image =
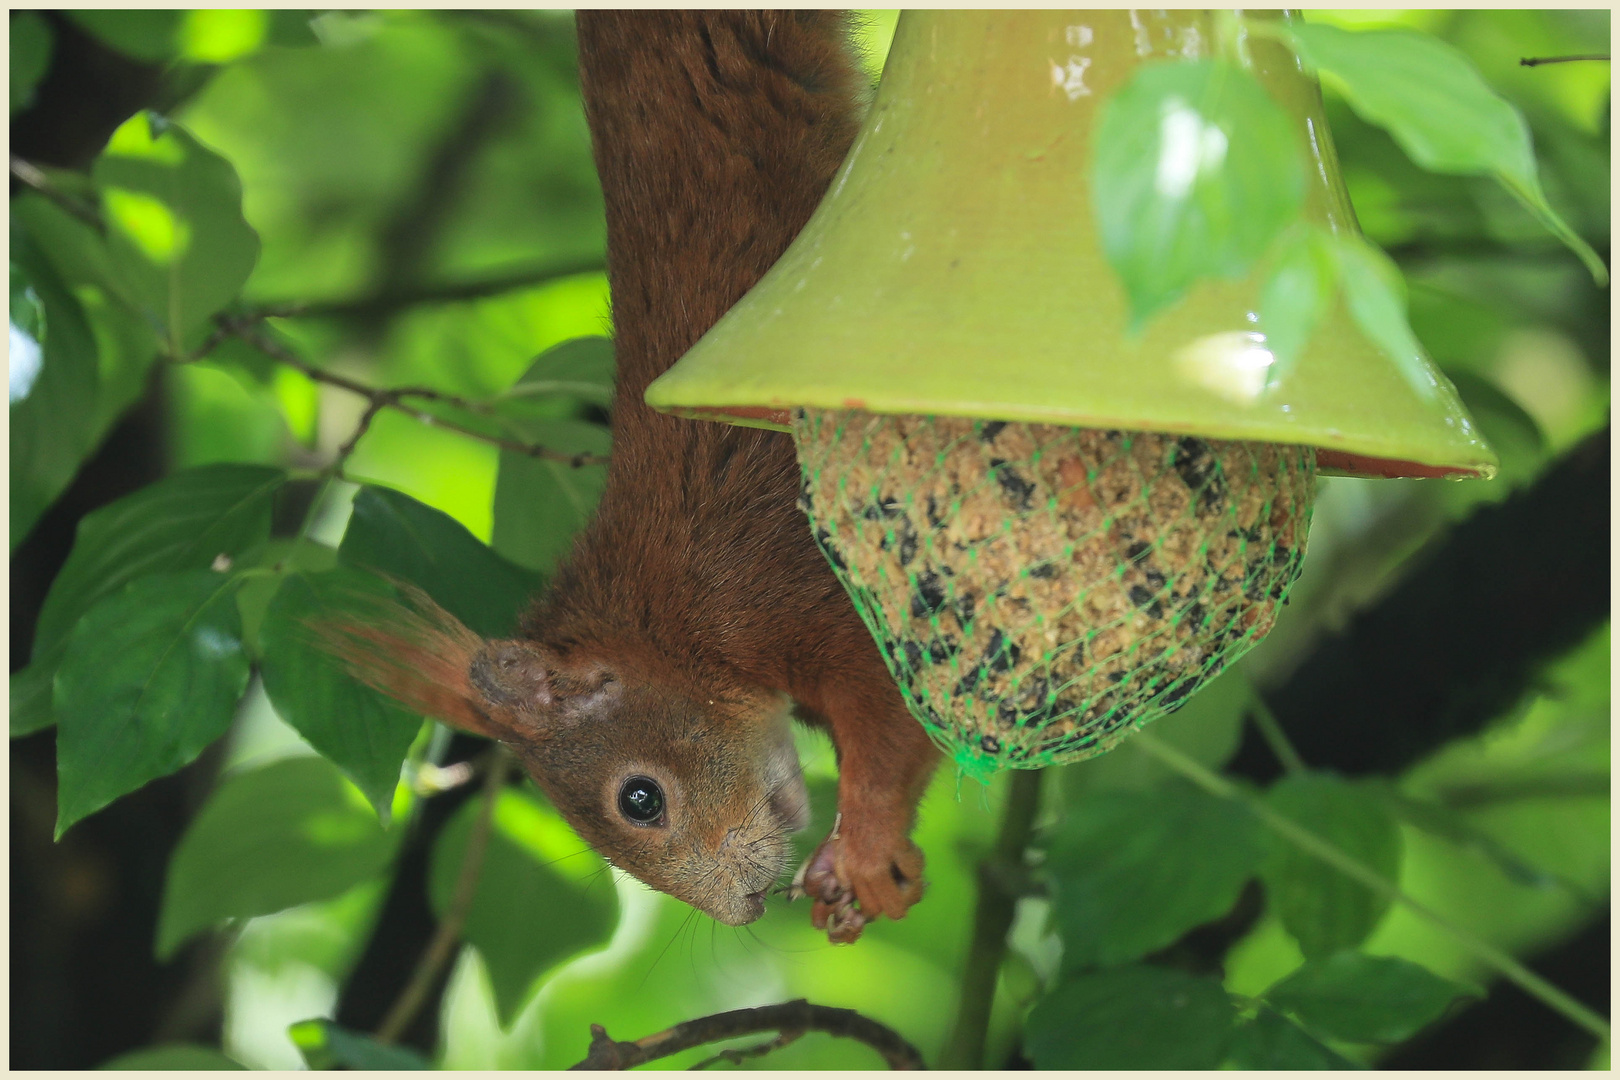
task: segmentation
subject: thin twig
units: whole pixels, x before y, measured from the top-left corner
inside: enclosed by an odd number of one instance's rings
[[[573,1070],[623,1070],[709,1042],[767,1031],[798,1032],[816,1031],[857,1040],[875,1049],[892,1069],[926,1069],[926,1065],[918,1050],[894,1030],[855,1011],[812,1004],[803,999],[788,1002],[715,1014],[687,1021],[630,1043],[613,1040],[600,1024],[591,1024],[592,1040],[587,1057],[569,1068]]]
[[[264,305],[259,311],[273,316],[370,318],[419,305],[477,300],[542,285],[565,278],[603,270],[606,264],[599,255],[518,267],[470,281],[409,286],[356,299],[325,302],[281,302]]]
[[[496,744],[489,750],[488,769],[477,815],[469,833],[451,899],[433,937],[424,951],[409,981],[376,1031],[374,1038],[382,1044],[392,1043],[401,1036],[426,1002],[429,994],[459,941],[472,906],[490,837],[495,803],[508,775],[509,758],[505,750]]]
[[[1611,59],[1609,54],[1577,54],[1549,57],[1537,57],[1521,58],[1519,62],[1521,66],[1534,67],[1549,64],[1588,61],[1596,61],[1607,62]]]
[[[277,361],[295,369],[314,381],[332,385],[367,399],[372,406],[362,423],[368,426],[376,411],[385,408],[399,412],[420,422],[464,435],[521,455],[561,463],[573,468],[607,464],[607,456],[583,452],[573,454],[489,434],[404,403],[402,397],[416,397],[478,412],[472,402],[455,395],[420,387],[392,389],[375,388],[310,364],[266,335],[259,329],[257,316],[222,317],[220,325]]]
[[[961,996],[957,1016],[939,1060],[941,1069],[982,1069],[995,991],[1019,897],[1029,894],[1029,873],[1023,860],[1033,834],[1044,770],[1020,770],[1013,773],[995,849],[978,867],[978,890],[972,938],[961,987]]]
[[[1503,950],[1455,924],[1436,911],[1408,895],[1386,878],[1328,841],[1271,809],[1263,802],[1151,734],[1139,732],[1133,737],[1137,745],[1171,768],[1218,797],[1243,803],[1274,833],[1380,895],[1404,907],[1453,938],[1469,952],[1542,1003],[1605,1041],[1610,1037],[1610,1026],[1604,1018],[1532,971]]]
[[[13,153],[10,157],[10,172],[25,184],[79,220],[101,233],[105,233],[105,223],[98,212],[82,200],[63,190],[39,167]]]
[[[1249,716],[1287,773],[1297,775],[1307,771],[1307,766],[1284,732],[1272,711],[1259,694],[1252,694]]]

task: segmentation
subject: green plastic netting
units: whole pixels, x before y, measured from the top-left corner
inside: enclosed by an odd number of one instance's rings
[[[792,427],[803,473],[801,500],[819,544],[873,635],[910,709],[965,773],[983,779],[1003,767],[1031,768],[1080,760],[1110,750],[1131,730],[1171,711],[1268,633],[1302,565],[1314,491],[1314,451],[1305,447],[978,420],[799,409]]]

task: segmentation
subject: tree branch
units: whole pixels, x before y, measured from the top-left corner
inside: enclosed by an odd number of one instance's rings
[[[1032,837],[1044,770],[1015,770],[1011,777],[1000,829],[993,852],[978,866],[978,893],[971,944],[963,979],[958,1014],[940,1058],[941,1069],[981,1069],[999,971],[1006,949],[1006,939],[1016,913],[1017,899],[1029,893],[1029,874],[1023,858]]]
[[[1610,490],[1609,428],[1605,427],[1550,464],[1535,482],[1473,512],[1406,563],[1404,579],[1378,602],[1356,614],[1341,632],[1325,637],[1283,683],[1261,694],[1299,756],[1314,766],[1352,775],[1397,773],[1453,738],[1474,733],[1521,698],[1543,666],[1582,641],[1609,616]],[[1265,784],[1280,774],[1278,763],[1257,733],[1248,732],[1227,770]]]
[[[403,398],[414,398],[441,403],[475,413],[489,413],[489,406],[451,394],[422,387],[375,388],[310,364],[263,333],[258,326],[263,316],[254,314],[245,316],[221,316],[216,320],[223,333],[212,334],[201,348],[187,357],[186,361],[200,359],[225,337],[236,336],[283,364],[298,370],[311,380],[334,386],[367,399],[369,406],[355,432],[338,455],[338,465],[347,457],[378,412],[385,408],[394,410],[423,423],[452,431],[514,453],[562,464],[572,468],[607,464],[606,455],[586,453],[567,454],[541,445],[526,443],[489,434],[407,404]]]
[[[462,282],[402,286],[356,299],[314,303],[282,302],[265,304],[259,310],[266,315],[278,317],[327,317],[372,318],[417,305],[481,299],[574,276],[604,270],[605,262],[599,255],[533,265],[516,267],[478,279]]]
[[[490,836],[494,806],[508,774],[509,759],[505,750],[497,744],[491,747],[487,761],[488,770],[478,812],[469,835],[449,905],[410,979],[376,1031],[374,1039],[383,1044],[391,1044],[403,1033],[420,1010],[461,937],[475,894]]]
[[[103,235],[106,230],[105,223],[96,209],[77,197],[61,189],[40,167],[14,154],[10,154],[10,172],[22,182],[82,222]]]
[[[917,1049],[892,1029],[853,1010],[816,1005],[801,999],[779,1004],[731,1011],[693,1019],[632,1042],[615,1041],[600,1024],[591,1024],[592,1042],[587,1058],[571,1066],[571,1070],[623,1070],[709,1042],[767,1031],[777,1031],[794,1037],[813,1031],[854,1039],[874,1048],[892,1069],[923,1069],[927,1067]],[[789,1040],[777,1039],[771,1043],[782,1046]]]

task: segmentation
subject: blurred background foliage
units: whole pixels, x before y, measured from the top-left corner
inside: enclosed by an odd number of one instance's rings
[[[116,128],[142,108],[162,112],[234,168],[259,253],[235,309],[267,309],[280,354],[374,387],[419,386],[483,401],[544,373],[535,358],[572,339],[610,333],[602,212],[577,85],[568,12],[11,12],[12,152],[73,193]],[[385,831],[358,792],[277,716],[256,680],[224,741],[190,765],[85,820],[52,845],[56,776],[52,732],[21,735],[12,749],[12,1065],[45,1068],[235,1062],[259,1069],[343,1059],[345,1029],[374,1029],[404,984],[453,888],[479,785],[460,783],[477,741],[424,731]],[[561,1068],[583,1057],[592,1022],[631,1039],[708,1012],[796,998],[857,1009],[896,1028],[934,1061],[947,1037],[968,952],[978,864],[991,847],[1007,778],[982,788],[942,774],[924,803],[917,839],[929,856],[929,897],[902,922],[877,921],[856,948],[829,949],[802,907],[774,902],[761,922],[733,931],[601,868],[526,780],[496,800],[491,846],[462,947],[439,996],[401,1040],[441,1067]],[[1271,638],[1154,734],[1206,765],[1264,784],[1280,771],[1250,722],[1312,657],[1355,632],[1358,614],[1401,599],[1456,527],[1538,484],[1609,421],[1609,295],[1492,180],[1426,174],[1346,106],[1327,85],[1331,126],[1361,226],[1405,271],[1414,329],[1457,386],[1504,463],[1493,482],[1322,480],[1305,572]],[[1462,927],[1522,957],[1603,1015],[1608,1013],[1609,639],[1606,618],[1569,615],[1558,655],[1529,660],[1510,702],[1412,757],[1353,777],[1382,796],[1399,828],[1379,854],[1405,891]],[[99,394],[57,400],[73,416],[78,447],[31,488],[12,475],[12,672],[26,668],[41,603],[84,513],[177,470],[216,462],[319,469],[352,437],[367,401],[237,339],[192,364],[166,363],[93,282],[50,259],[63,212],[13,177],[11,207],[41,250],[12,250],[84,311],[79,333],[97,342]],[[1455,44],[1529,120],[1550,201],[1608,260],[1610,77],[1606,62],[1520,67],[1521,56],[1601,52],[1610,40],[1607,10],[1310,12],[1345,27],[1412,26]],[[494,445],[385,410],[353,450],[345,474],[433,506],[518,565],[545,572],[587,512],[601,480],[504,455]],[[1131,961],[1149,944],[1079,941],[1061,909],[1102,856],[1076,824],[1173,804],[1178,789],[1160,762],[1130,743],[1104,758],[1056,770],[1039,814],[1057,897],[1022,898],[997,983],[985,1062],[1024,1063],[1023,1015],[1086,949]],[[1490,992],[1397,1046],[1329,1038],[1333,1050],[1365,1064],[1515,1067],[1606,1065],[1609,1048],[1511,988],[1429,923],[1355,895],[1352,943]],[[1231,878],[1235,898],[1152,946],[1159,960],[1180,950],[1236,994],[1257,997],[1299,968],[1310,947],[1281,899],[1287,868],[1255,862]],[[528,429],[569,451],[605,451],[605,401],[588,390],[539,400]],[[770,1068],[875,1067],[880,1059],[860,1044],[812,1034],[758,1062]],[[806,732],[801,745],[819,819],[804,840],[826,833],[837,776],[829,743]],[[357,488],[346,484],[316,508],[315,538],[336,546]],[[876,79],[895,13],[873,12],[861,34]],[[1582,587],[1607,597],[1607,534]],[[40,316],[13,269],[12,324]],[[1335,769],[1332,743],[1299,741],[1309,765]],[[267,837],[250,866],[230,862],[252,829]],[[1417,657],[1447,645],[1414,637],[1384,645]],[[1577,493],[1608,509],[1606,433],[1602,489]],[[274,879],[291,873],[305,882],[276,901]],[[14,448],[18,421],[18,352],[12,351]],[[677,1068],[707,1056],[705,1048],[659,1062]],[[186,881],[245,881],[238,894]],[[1086,855],[1069,873],[1064,844]],[[334,1017],[339,1028],[289,1024]]]

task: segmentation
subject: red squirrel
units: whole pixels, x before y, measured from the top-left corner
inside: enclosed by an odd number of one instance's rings
[[[830,731],[839,761],[838,822],[794,880],[813,900],[812,921],[835,941],[852,941],[877,914],[899,919],[921,897],[924,856],[909,839],[918,802],[939,758],[923,727],[910,716],[867,630],[822,555],[797,504],[800,476],[789,435],[660,415],[643,404],[642,392],[763,275],[810,217],[855,137],[866,84],[843,15],[829,12],[580,11],[577,18],[582,91],[606,207],[607,253],[618,367],[607,483],[598,511],[512,641],[483,642],[420,594],[379,621],[328,628],[328,641],[358,676],[427,714],[507,743],[573,827],[614,865],[730,925],[752,922],[792,856],[788,835],[808,823],[807,798],[792,737],[790,710]]]

